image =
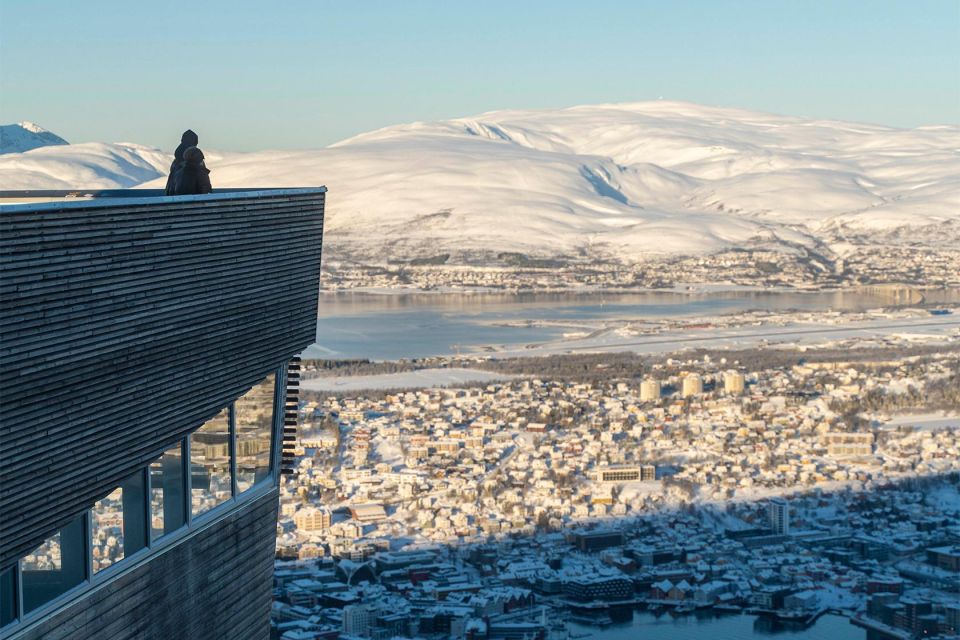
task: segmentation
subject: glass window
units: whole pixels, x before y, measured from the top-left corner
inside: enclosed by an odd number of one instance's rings
[[[123,521],[123,532],[124,554],[128,556],[146,547],[147,543],[146,483],[145,474],[142,470],[135,473],[122,483]]]
[[[0,628],[14,621],[16,617],[16,579],[13,566],[0,574]]]
[[[190,436],[191,487],[192,512],[194,516],[202,514],[229,499],[232,494],[232,481],[230,469],[230,450],[229,410],[225,409],[201,427]]]
[[[235,402],[237,489],[242,492],[270,476],[271,448],[275,382],[275,375],[271,374]]]
[[[85,533],[84,517],[81,516],[62,528],[60,531],[30,554],[23,558],[20,565],[24,613],[28,613],[83,582],[86,574]]]
[[[123,558],[123,533],[122,488],[118,487],[109,495],[95,503],[91,514],[92,538],[92,560],[94,573],[106,568]]]
[[[111,566],[122,559],[146,546],[145,507],[145,495],[144,476],[142,472],[137,472],[125,481],[106,497],[96,502],[91,512],[92,565],[94,574]]]
[[[152,534],[155,539],[172,532],[184,525],[186,521],[186,515],[184,501],[184,481],[182,451],[182,445],[178,443],[150,465],[151,505],[151,518]]]

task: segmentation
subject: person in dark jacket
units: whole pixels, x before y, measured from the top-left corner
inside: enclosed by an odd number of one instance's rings
[[[171,165],[165,190],[166,195],[173,195],[175,174],[183,166],[183,155],[186,149],[196,146],[199,142],[198,135],[189,129],[182,134],[180,145],[175,149],[174,159]]]
[[[210,171],[206,168],[202,151],[194,146],[186,149],[183,154],[183,165],[178,169],[174,178],[173,195],[193,195],[210,193],[212,189],[209,177]]]

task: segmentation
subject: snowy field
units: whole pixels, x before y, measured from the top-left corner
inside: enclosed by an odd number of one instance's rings
[[[668,353],[685,348],[748,348],[762,345],[809,346],[841,339],[893,336],[920,341],[933,340],[945,340],[960,333],[960,318],[888,318],[840,324],[834,326],[797,322],[776,326],[671,330],[645,337],[624,335],[620,330],[599,332],[586,339],[571,339],[507,348],[484,354],[495,358],[524,357],[576,352],[608,352],[629,351],[648,354]],[[477,350],[488,351],[484,346],[474,345]]]
[[[461,368],[432,368],[414,371],[377,375],[332,377],[313,378],[301,381],[300,388],[309,391],[332,392],[349,392],[373,389],[385,389],[402,388],[407,389],[462,385],[468,383],[502,380],[516,377],[511,375]]]
[[[908,426],[918,429],[935,430],[943,428],[947,428],[960,429],[960,415],[954,413],[950,414],[943,412],[936,412],[932,413],[906,414],[894,417],[890,420],[885,422],[880,428],[894,428],[902,426]]]

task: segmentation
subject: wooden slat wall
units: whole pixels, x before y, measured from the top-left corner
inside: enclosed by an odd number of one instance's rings
[[[13,636],[17,640],[160,640],[184,639],[265,640],[270,638],[270,617],[279,490],[275,488],[267,494],[246,504],[238,511],[223,517],[194,536],[173,546],[136,568]]]
[[[0,438],[0,569],[6,568],[188,432],[195,429],[255,383],[315,340],[325,192],[316,189],[269,191],[183,198],[110,199],[6,208],[0,212]]]

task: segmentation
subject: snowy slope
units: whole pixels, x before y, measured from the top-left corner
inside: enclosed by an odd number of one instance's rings
[[[67,141],[34,123],[25,121],[18,124],[4,125],[0,126],[0,154],[11,153],[19,153],[44,146],[55,145],[67,145]]]
[[[674,102],[661,101],[534,111],[497,111],[469,118],[395,126],[363,134],[320,150],[206,154],[214,186],[329,186],[326,240],[336,253],[376,261],[451,254],[451,262],[479,262],[499,252],[520,252],[539,257],[634,260],[648,254],[697,253],[744,245],[781,246],[812,245],[826,238],[937,232],[939,237],[960,236],[960,128],[947,126],[904,129],[834,121],[815,120]],[[69,158],[55,154],[38,157],[46,149],[0,158],[0,188],[28,184],[34,177],[65,182],[95,177],[76,175]],[[159,174],[167,159],[155,160],[145,150],[125,147]],[[162,177],[142,185],[162,186]],[[88,157],[93,172],[99,161]]]
[[[164,176],[170,165],[171,157],[160,150],[129,143],[108,144],[100,143],[82,143],[84,144],[49,146],[36,148],[24,153],[12,153],[0,155],[0,189],[62,189],[83,188],[94,189],[127,188]]]

